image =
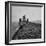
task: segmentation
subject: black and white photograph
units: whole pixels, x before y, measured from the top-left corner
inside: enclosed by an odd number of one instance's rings
[[[44,7],[44,3],[33,3],[29,2],[31,3],[27,2],[6,2],[6,33],[5,31],[6,35],[6,43],[8,41],[9,44],[18,43],[16,44],[21,43],[29,43],[27,42],[32,43],[34,43],[37,42],[35,43],[40,42],[44,42],[44,31],[45,33],[44,28],[44,11],[45,13],[44,9],[45,11]]]

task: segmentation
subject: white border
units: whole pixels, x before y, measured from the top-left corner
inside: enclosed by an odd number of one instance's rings
[[[42,31],[41,36],[42,34],[41,39],[27,39],[21,40],[23,39],[19,40],[12,40],[10,41],[10,2],[9,4],[9,41],[11,42],[8,43],[21,43],[32,42],[40,42],[44,41],[44,7],[42,7],[41,12],[42,12],[41,14],[42,16],[41,15],[42,19]]]
[[[9,42],[10,40],[10,1],[9,3]]]

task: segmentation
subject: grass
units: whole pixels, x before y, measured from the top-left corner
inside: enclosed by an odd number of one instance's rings
[[[26,24],[21,27],[20,25],[21,29],[20,27],[15,33],[12,38],[13,40],[20,39],[34,39],[41,38],[41,24],[40,24],[29,22],[29,24]],[[13,26],[13,28],[14,28],[14,27]]]

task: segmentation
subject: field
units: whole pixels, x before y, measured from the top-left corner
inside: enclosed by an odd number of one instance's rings
[[[19,29],[17,31],[15,29],[15,25],[14,25],[13,29],[14,27],[13,31],[14,29],[16,32],[14,34],[12,38],[12,40],[21,39],[34,39],[41,38],[41,24],[39,23],[35,23],[29,22],[29,23],[22,26],[19,26]]]

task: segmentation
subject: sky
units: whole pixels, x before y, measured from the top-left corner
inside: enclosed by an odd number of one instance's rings
[[[29,21],[34,21],[41,20],[41,7],[32,7],[20,6],[12,6],[12,22],[18,22],[20,17],[21,19],[25,14],[26,18],[27,19],[28,17]]]

